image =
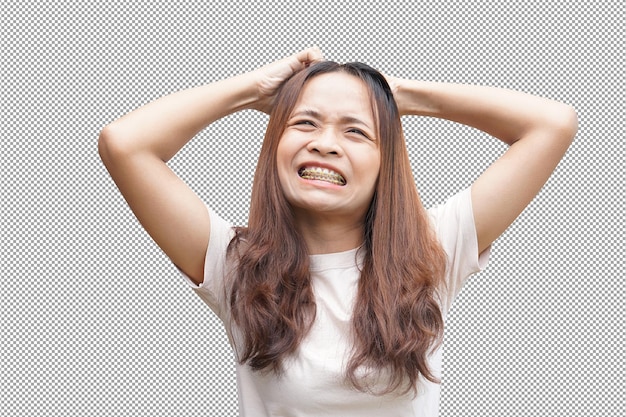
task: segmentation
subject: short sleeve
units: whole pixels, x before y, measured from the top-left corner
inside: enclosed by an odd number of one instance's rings
[[[210,237],[205,258],[204,271],[204,277],[203,281],[200,285],[196,285],[186,274],[179,269],[179,271],[197,295],[223,320],[226,309],[226,294],[225,287],[226,263],[226,254],[229,243],[234,236],[234,231],[232,225],[217,215],[211,208],[207,207],[210,218]]]
[[[470,187],[449,198],[445,203],[434,207],[428,210],[431,222],[448,259],[446,275],[447,292],[442,299],[444,312],[448,312],[454,299],[458,295],[469,276],[484,269],[488,264],[491,246],[478,255],[478,247],[477,236],[472,208],[471,191]]]

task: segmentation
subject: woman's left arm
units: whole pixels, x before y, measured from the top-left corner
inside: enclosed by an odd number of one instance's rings
[[[388,77],[401,115],[419,115],[437,117],[468,125],[481,130],[501,140],[510,146],[503,156],[493,163],[472,185],[472,202],[477,234],[479,253],[486,249],[493,241],[501,235],[538,193],[570,146],[577,130],[577,116],[573,108],[565,104],[531,95],[499,88],[415,81]]]

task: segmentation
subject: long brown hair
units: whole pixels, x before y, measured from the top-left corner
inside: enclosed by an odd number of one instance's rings
[[[233,318],[243,337],[239,360],[255,370],[268,370],[280,374],[284,359],[295,352],[314,321],[316,309],[310,277],[307,247],[295,225],[292,209],[284,197],[277,173],[277,147],[291,113],[307,81],[320,74],[342,71],[361,79],[367,86],[376,118],[381,158],[380,170],[376,189],[365,219],[363,252],[364,258],[352,320],[352,355],[346,367],[346,378],[360,391],[373,391],[357,372],[361,368],[386,373],[388,382],[385,389],[376,393],[415,390],[420,375],[433,382],[439,382],[428,365],[427,357],[440,345],[443,335],[443,321],[438,300],[439,291],[443,289],[445,255],[431,228],[414,183],[398,110],[391,91],[384,77],[369,66],[359,63],[339,64],[324,60],[298,73],[282,84],[275,100],[257,165],[253,186],[248,227],[236,229],[236,234],[229,246],[229,253],[236,265],[230,288],[230,305]]]

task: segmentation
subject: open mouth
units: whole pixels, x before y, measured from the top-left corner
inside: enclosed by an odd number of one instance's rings
[[[314,167],[302,167],[298,172],[298,174],[301,178],[311,180],[315,180],[327,182],[336,185],[342,186],[346,184],[346,181],[343,176],[338,173],[333,171],[326,168]]]

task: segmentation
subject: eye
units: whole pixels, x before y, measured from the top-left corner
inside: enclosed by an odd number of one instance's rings
[[[315,124],[310,120],[305,119],[301,120],[298,120],[293,123],[293,125],[310,126],[315,126]]]
[[[346,132],[351,133],[353,133],[364,137],[369,139],[368,135],[361,130],[356,128],[351,128]]]

